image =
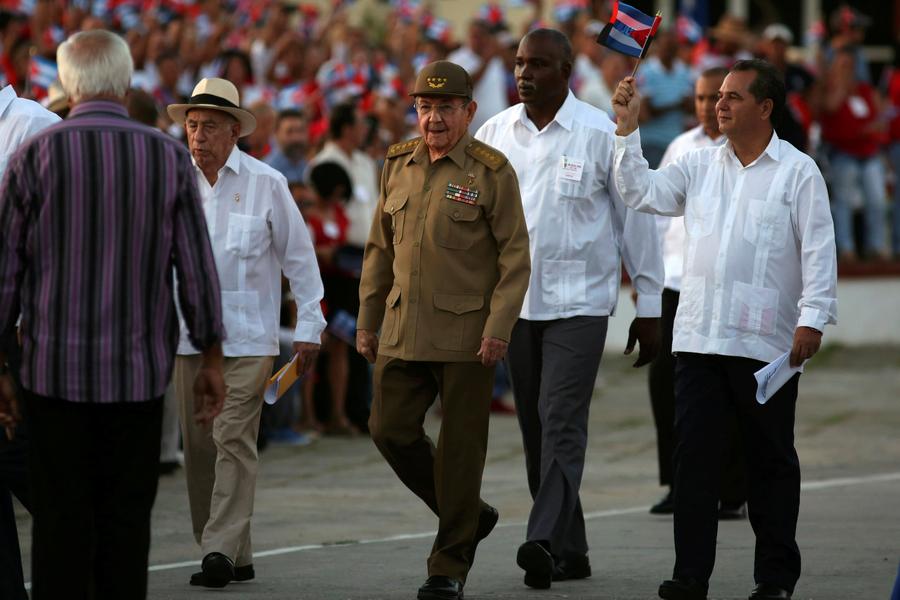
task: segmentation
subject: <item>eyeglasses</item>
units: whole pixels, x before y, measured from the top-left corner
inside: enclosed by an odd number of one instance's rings
[[[417,103],[414,105],[419,116],[426,116],[435,111],[443,118],[450,116],[455,110],[464,108],[469,102],[465,102],[457,105],[449,104],[432,105],[423,103]]]

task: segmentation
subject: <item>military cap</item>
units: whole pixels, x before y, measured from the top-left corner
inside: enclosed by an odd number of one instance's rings
[[[472,100],[473,85],[471,77],[460,65],[447,61],[441,60],[427,64],[418,74],[413,92],[409,94],[413,96],[450,96],[461,97]]]

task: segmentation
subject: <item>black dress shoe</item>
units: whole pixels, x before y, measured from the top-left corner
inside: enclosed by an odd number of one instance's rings
[[[549,550],[543,543],[536,541],[527,541],[520,546],[517,553],[517,565],[525,571],[524,582],[527,586],[538,589],[547,589],[551,587],[554,565],[554,560]]]
[[[234,574],[233,581],[239,582],[251,580],[255,578],[255,572],[252,564],[248,565],[234,567]],[[205,579],[202,571],[191,575],[190,581],[190,585],[197,586],[214,587],[216,586],[208,586],[204,583]]]
[[[587,555],[582,555],[560,559],[554,566],[552,578],[553,581],[561,581],[587,578],[591,576],[591,567]]]
[[[445,576],[429,576],[424,584],[418,589],[417,600],[463,600],[463,583],[456,579]]]
[[[206,555],[203,559],[201,565],[202,570],[200,579],[197,584],[205,587],[218,588],[225,587],[228,583],[234,579],[235,571],[232,560],[223,554],[215,552]],[[193,583],[194,576],[190,582]]]
[[[759,583],[755,587],[749,597],[749,600],[790,600],[791,596],[791,592],[771,584]]]
[[[471,554],[470,564],[474,564],[474,559],[478,544],[489,535],[498,522],[499,516],[497,509],[489,505],[485,504],[479,516],[476,532],[472,547]]]
[[[668,600],[707,600],[707,585],[702,584],[692,579],[687,581],[678,579],[664,581],[660,586],[658,592],[659,597]]]
[[[671,487],[668,492],[655,504],[651,507],[649,512],[652,514],[665,515],[674,513],[674,500]]]
[[[720,502],[719,506],[718,515],[718,520],[741,520],[747,517],[745,502],[735,503]]]

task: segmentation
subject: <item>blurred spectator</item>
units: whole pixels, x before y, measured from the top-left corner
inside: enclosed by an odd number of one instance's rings
[[[810,113],[808,100],[814,81],[812,76],[804,67],[787,61],[787,50],[793,42],[793,35],[789,28],[782,24],[770,24],[763,32],[761,48],[764,58],[778,69],[784,77],[787,99],[787,110],[782,114],[782,123],[775,128],[778,137],[788,142],[805,153],[808,145],[808,132]]]
[[[612,118],[614,115],[611,104],[612,94],[618,82],[629,74],[629,59],[622,54],[605,50],[596,40],[597,36],[603,29],[603,24],[598,21],[588,21],[577,37],[577,53],[573,67],[571,83],[574,92],[578,98],[604,111]]]
[[[476,131],[483,123],[509,106],[505,91],[506,74],[501,56],[501,46],[495,35],[495,26],[482,19],[475,19],[469,25],[467,44],[448,55],[447,60],[463,67],[473,79],[473,100],[479,105],[469,129],[471,133]]]
[[[886,117],[890,117],[888,154],[894,178],[893,187],[893,200],[891,208],[892,217],[891,222],[891,249],[895,260],[900,260],[900,43],[895,48],[893,65],[886,76],[888,103],[886,110]]]
[[[125,99],[126,108],[130,117],[136,121],[150,127],[157,127],[159,112],[154,98],[148,93],[143,90],[136,88],[130,88],[127,93]]]
[[[720,19],[715,27],[709,30],[709,39],[698,44],[695,49],[696,56],[695,65],[700,71],[715,67],[730,68],[736,61],[753,58],[747,49],[749,42],[749,33],[744,19],[726,13]]]
[[[641,143],[644,155],[653,170],[657,167],[666,149],[673,139],[684,131],[686,119],[692,108],[693,84],[689,68],[677,58],[677,39],[672,31],[661,31],[653,45],[655,52],[642,66],[638,74],[637,83],[645,101],[641,103]]]
[[[294,109],[286,109],[278,113],[275,125],[275,148],[264,158],[265,162],[283,174],[289,183],[302,182],[307,166],[308,136],[308,126],[306,118],[301,111]]]
[[[837,52],[843,49],[850,51],[853,57],[854,73],[857,80],[864,83],[871,83],[871,75],[868,62],[862,50],[865,37],[865,31],[871,24],[871,18],[859,12],[849,4],[842,4],[831,13],[829,20],[831,35],[825,55],[826,62],[830,63],[835,57]]]
[[[259,99],[249,105],[249,111],[256,117],[257,126],[255,130],[242,141],[246,146],[246,152],[255,158],[262,160],[272,152],[272,146],[271,144],[274,133],[277,114],[270,104],[264,100]]]
[[[886,122],[880,113],[873,87],[856,79],[854,52],[847,47],[837,51],[827,73],[821,121],[823,140],[829,144],[829,156],[831,168],[832,202],[837,250],[841,259],[852,260],[858,256],[854,239],[851,200],[859,189],[863,197],[865,223],[863,245],[865,255],[879,258],[884,256],[885,201],[885,171],[880,149],[885,140]]]

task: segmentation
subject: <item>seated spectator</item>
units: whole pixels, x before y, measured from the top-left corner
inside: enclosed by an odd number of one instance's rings
[[[842,260],[856,260],[857,250],[854,238],[851,202],[857,192],[861,193],[864,207],[864,252],[869,257],[884,258],[885,200],[886,185],[884,165],[881,158],[881,145],[885,141],[886,122],[879,113],[874,90],[869,84],[857,80],[855,72],[855,56],[848,48],[838,51],[828,70],[821,117],[822,137],[828,144],[831,169],[832,205],[838,254]]]

